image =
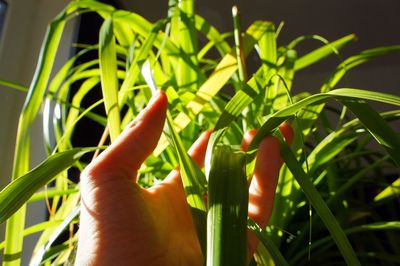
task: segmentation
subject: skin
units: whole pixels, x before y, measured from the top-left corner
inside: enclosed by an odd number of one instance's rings
[[[155,148],[163,128],[167,106],[166,94],[160,92],[149,105],[123,132],[117,140],[86,167],[81,176],[81,214],[76,265],[203,265],[204,260],[199,243],[178,170],[173,171],[160,183],[148,189],[141,188],[136,182],[138,169]],[[249,216],[262,227],[266,226],[271,214],[279,170],[283,163],[279,154],[279,142],[276,138],[269,136],[262,141],[258,152],[254,174],[249,189]],[[203,165],[207,143],[211,132],[207,130],[191,147],[189,154],[199,166]],[[248,232],[248,251],[249,257],[254,253],[258,243],[256,236]],[[279,128],[288,142],[292,142],[293,134],[291,127],[285,124]],[[250,130],[244,137],[241,149],[246,150],[255,134],[256,130]]]

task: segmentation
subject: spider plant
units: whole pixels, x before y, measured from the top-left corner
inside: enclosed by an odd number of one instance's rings
[[[321,263],[360,265],[390,265],[399,261],[398,232],[400,228],[398,198],[399,191],[400,137],[390,124],[400,118],[400,96],[378,92],[371,88],[341,88],[337,85],[349,71],[378,57],[400,52],[400,45],[376,48],[360,52],[342,61],[316,90],[292,93],[292,88],[296,88],[296,73],[330,56],[338,56],[341,49],[355,40],[353,33],[330,42],[319,36],[302,36],[287,44],[278,44],[280,28],[268,21],[256,21],[246,29],[242,29],[237,9],[233,13],[232,32],[222,33],[195,12],[194,0],[181,1],[170,0],[167,17],[154,23],[133,12],[118,10],[109,5],[93,0],[72,0],[49,25],[42,47],[35,74],[29,88],[1,79],[3,85],[27,92],[25,104],[21,112],[16,140],[14,168],[10,183],[0,194],[0,223],[7,223],[6,238],[0,247],[4,249],[3,265],[19,265],[24,237],[37,232],[42,232],[32,256],[32,264],[57,265],[74,261],[78,233],[75,227],[79,213],[79,184],[70,177],[71,169],[81,172],[90,160],[88,155],[95,156],[119,135],[121,131],[147,104],[155,87],[166,91],[169,101],[167,125],[156,149],[141,168],[139,181],[142,186],[149,186],[180,165],[184,187],[193,189],[187,203],[199,212],[193,212],[203,249],[216,256],[207,260],[210,265],[244,263],[245,244],[231,245],[223,237],[235,221],[254,231],[261,241],[251,264],[279,265]],[[203,194],[208,190],[211,203],[222,202],[222,206],[245,206],[243,171],[251,172],[256,151],[264,135],[273,134],[282,139],[276,127],[288,120],[295,130],[295,140],[291,148],[281,141],[281,154],[285,164],[281,170],[272,217],[268,227],[262,229],[253,221],[235,217],[211,204],[208,211],[203,201]],[[87,12],[94,12],[104,19],[97,44],[79,44],[80,50],[52,77],[53,63],[65,24],[73,18]],[[43,137],[46,144],[47,157],[37,168],[29,169],[30,134],[32,124],[42,106],[44,107]],[[205,171],[200,170],[189,158],[186,152],[190,144],[207,128],[214,128],[208,146]],[[73,138],[77,127],[89,118],[103,129],[96,147],[76,147]],[[39,200],[48,202],[49,218],[31,227],[25,228],[25,213],[27,204]],[[240,162],[240,176],[236,176],[233,188],[223,191],[231,196],[222,198],[220,194],[229,180],[215,165],[227,165],[226,161]],[[245,155],[233,152],[247,129],[258,128],[257,134]],[[320,48],[298,55],[297,48],[301,42],[320,41]],[[256,54],[260,62],[253,73],[247,73],[246,56]],[[103,96],[87,106],[82,103],[97,89]],[[370,106],[373,101],[386,104],[391,111],[380,112]],[[84,61],[80,59],[94,52],[97,58]],[[215,218],[222,215],[224,223],[216,225]],[[240,258],[221,258],[233,252]],[[206,241],[206,233],[213,229],[214,235]],[[207,229],[205,219],[207,210],[210,216]],[[198,41],[200,34],[205,41]]]

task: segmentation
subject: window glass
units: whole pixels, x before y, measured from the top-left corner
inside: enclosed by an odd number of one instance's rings
[[[1,39],[3,27],[5,22],[6,13],[8,4],[4,0],[0,0],[0,39]]]

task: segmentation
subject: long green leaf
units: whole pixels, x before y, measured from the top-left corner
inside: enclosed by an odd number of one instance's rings
[[[0,193],[0,223],[4,222],[19,209],[23,206],[36,191],[56,177],[61,172],[70,167],[86,153],[94,151],[99,148],[76,148],[71,150],[54,154],[49,157],[42,163],[31,171],[15,180],[5,187]]]
[[[324,58],[330,55],[336,51],[339,50],[351,42],[353,42],[356,38],[355,34],[351,34],[346,36],[331,43],[329,43],[301,57],[296,61],[295,65],[295,69],[296,71],[304,68],[319,61]]]
[[[219,265],[223,266],[238,265],[246,265],[247,257],[247,234],[248,192],[246,176],[246,157],[244,153],[232,150],[230,146],[224,145],[218,145],[214,151],[211,168],[209,176],[208,189],[207,235],[207,266],[214,266]]]
[[[230,52],[231,48],[229,44],[222,37],[220,32],[213,26],[202,17],[198,15],[195,15],[195,26],[197,30],[198,31],[204,34],[207,39],[211,41],[222,56]]]
[[[374,201],[378,201],[392,197],[399,196],[400,194],[400,178],[398,178],[381,192],[377,195],[375,196]]]
[[[195,33],[194,8],[194,0],[178,1],[179,15],[173,18],[173,19],[177,20],[177,28],[173,27],[170,34],[176,37],[174,40],[176,44],[180,49],[181,53],[188,55],[184,57],[180,56],[178,59],[176,74],[176,80],[178,86],[190,91],[194,91],[197,90],[199,82],[199,74],[196,70],[198,66],[197,57],[198,46],[197,41],[197,36]]]
[[[117,67],[115,40],[113,29],[113,18],[109,16],[103,24],[100,31],[99,44],[99,53],[101,77],[101,82],[105,106],[108,119],[108,124],[110,132],[111,141],[114,141],[119,135],[121,131],[121,123],[119,106],[118,101],[118,90]]]
[[[357,55],[352,56],[343,61],[336,69],[332,76],[325,82],[320,91],[322,92],[326,92],[335,87],[345,74],[355,67],[367,62],[373,59],[378,58],[382,56],[394,53],[400,53],[400,45],[394,46],[389,46],[372,49],[366,50]]]
[[[85,11],[90,10],[98,12],[104,15],[108,15],[115,10],[113,6],[94,0],[80,0],[78,1],[74,1],[69,4],[69,10],[72,12],[77,10],[82,9]]]
[[[47,199],[46,198],[50,199],[57,196],[63,196],[78,193],[79,191],[79,189],[77,185],[75,188],[71,188],[66,190],[59,190],[55,188],[48,188],[45,190],[37,192],[28,200],[28,203],[43,200]]]
[[[27,92],[28,90],[28,88],[27,87],[20,84],[18,84],[14,82],[9,81],[1,79],[0,80],[0,85],[10,88],[18,90],[23,92]]]
[[[398,166],[400,166],[400,137],[376,111],[363,101],[355,100],[340,100],[345,105],[352,111],[371,134],[387,151],[391,156]],[[384,95],[380,99],[384,99]],[[394,104],[395,100],[391,103]]]
[[[47,30],[46,35],[41,50],[38,63],[35,74],[29,89],[28,93],[19,121],[13,169],[12,180],[16,180],[23,175],[29,170],[29,147],[30,139],[29,135],[31,126],[40,108],[46,88],[53,64],[58,45],[60,41],[68,11],[62,11],[50,25]],[[25,221],[25,214],[26,208],[23,206],[12,218],[8,220],[6,228],[6,241],[4,255],[4,265],[19,265],[23,241],[23,232]]]

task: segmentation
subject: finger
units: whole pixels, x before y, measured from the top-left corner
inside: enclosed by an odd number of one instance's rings
[[[289,124],[285,122],[286,123],[282,123],[279,127],[279,129],[283,136],[286,142],[290,145],[293,143],[294,133],[293,129]]]
[[[203,133],[200,136],[197,140],[193,143],[188,152],[189,155],[193,160],[200,168],[204,166],[205,153],[206,153],[207,146],[212,130],[208,130]],[[165,182],[181,182],[180,173],[178,169],[174,169],[176,170],[171,171],[169,175],[165,178]]]
[[[279,129],[283,135],[287,143],[290,144],[294,141],[293,140],[294,133],[292,128],[288,123],[284,122],[279,127]],[[246,132],[243,138],[243,140],[241,144],[241,148],[243,151],[247,151],[250,144],[257,132],[257,130],[255,129],[250,129],[250,130]]]
[[[127,126],[118,138],[85,169],[85,176],[94,176],[98,179],[105,178],[127,178],[131,180],[135,180],[137,175],[137,171],[141,165],[154,149],[159,139],[164,125],[168,100],[164,92],[159,92],[150,102],[148,106]]]
[[[273,206],[274,197],[280,169],[283,162],[280,156],[279,140],[271,136],[267,136],[262,141],[258,150],[255,168],[252,180],[249,189],[249,217],[255,221],[262,229],[267,225],[271,215]],[[290,144],[293,139],[293,131],[289,124],[284,123],[279,128],[285,139]],[[257,238],[253,233],[249,233],[248,238],[248,244],[249,254],[253,254],[256,249],[258,242]]]
[[[250,144],[257,132],[257,130],[255,129],[250,129],[252,130],[247,131],[244,136],[241,144],[241,148],[243,151],[247,151]]]
[[[204,161],[207,148],[207,145],[211,135],[212,131],[213,130],[208,130],[204,132],[203,132],[197,140],[193,143],[188,152],[189,156],[193,159],[198,166],[202,168],[204,165]]]

